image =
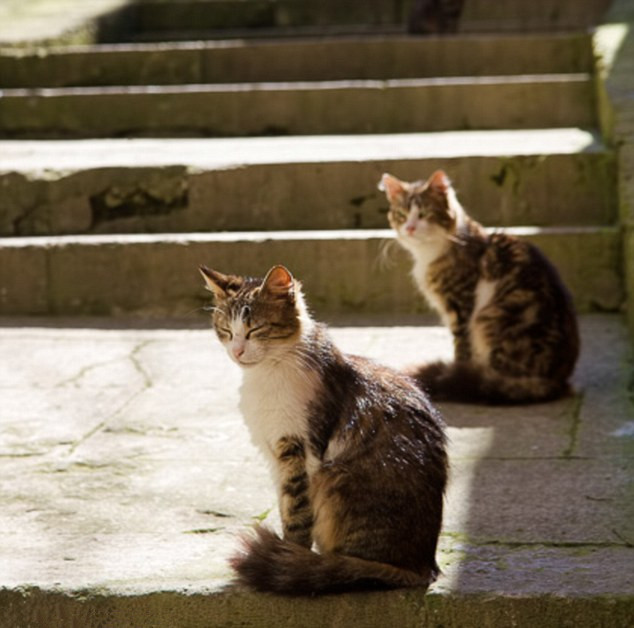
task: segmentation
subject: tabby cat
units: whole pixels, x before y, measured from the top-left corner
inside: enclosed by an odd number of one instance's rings
[[[299,282],[282,266],[274,266],[263,280],[223,274],[202,266],[201,271],[216,300],[211,321],[230,358],[243,368],[240,407],[253,440],[270,464],[277,489],[284,538],[265,528],[258,528],[255,535],[245,539],[243,551],[231,560],[239,581],[257,590],[291,594],[316,594],[368,588],[427,587],[438,575],[435,553],[441,523],[447,471],[444,425],[440,416],[411,378],[363,358],[342,354],[333,344],[325,327],[313,321],[306,308]],[[314,541],[319,552],[310,550]]]
[[[454,363],[435,362],[414,369],[410,372],[433,399],[491,403],[527,403],[554,399],[568,393],[568,381],[580,352],[577,322],[571,299],[555,268],[533,244],[500,232],[487,233],[481,225],[469,217],[459,202],[447,175],[438,170],[426,181],[404,182],[386,173],[378,187],[385,191],[390,204],[388,219],[396,234],[398,242],[413,256],[413,277],[426,298],[452,332],[454,341]]]

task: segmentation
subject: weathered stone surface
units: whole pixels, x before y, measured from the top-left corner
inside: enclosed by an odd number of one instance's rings
[[[1,287],[8,296],[1,305],[3,314],[41,313],[41,294],[45,295],[48,312],[60,315],[79,314],[103,315],[170,316],[182,317],[202,306],[207,301],[196,268],[203,263],[227,272],[259,276],[275,264],[284,263],[304,282],[311,306],[320,314],[385,312],[406,314],[427,311],[423,299],[413,286],[409,271],[412,264],[404,251],[394,243],[391,230],[352,230],[342,231],[258,232],[228,234],[182,234],[107,236],[64,236],[44,238],[11,238],[0,241],[0,266],[7,258],[14,267],[28,266],[31,255],[46,259],[47,273],[38,279],[43,284],[32,299],[30,290],[24,288],[19,274],[7,272]],[[536,243],[559,269],[574,297],[579,311],[618,310],[623,300],[623,288],[620,275],[620,238],[616,228],[518,228],[508,230]],[[332,266],[332,260],[337,260],[336,273]]]
[[[451,416],[450,427],[456,429],[452,439],[453,451],[457,457],[468,457],[474,446],[474,440],[479,439],[487,446],[487,457],[493,460],[502,461],[512,458],[520,458],[528,460],[558,458],[568,451],[571,445],[571,432],[576,419],[580,402],[578,395],[582,394],[582,389],[577,389],[576,395],[551,403],[533,405],[529,414],[525,408],[477,406],[458,404],[441,404],[442,408]],[[496,429],[501,425],[519,420],[521,415],[522,430],[517,432]],[[420,361],[425,357],[422,346],[419,352]]]
[[[0,416],[0,490],[4,498],[0,519],[0,623],[6,625],[38,624],[57,616],[63,624],[131,626],[149,622],[162,627],[187,620],[188,625],[230,625],[265,626],[272,608],[290,624],[384,626],[399,616],[399,625],[441,624],[456,627],[476,618],[498,625],[551,626],[626,626],[634,604],[634,586],[630,573],[632,528],[631,467],[634,461],[621,437],[621,449],[607,443],[613,415],[632,405],[622,381],[627,378],[625,329],[617,316],[582,317],[583,352],[575,380],[579,396],[581,424],[596,423],[594,452],[570,449],[573,405],[569,400],[520,408],[492,409],[445,404],[442,411],[449,425],[452,474],[438,559],[445,574],[425,597],[415,591],[284,600],[227,589],[230,572],[225,559],[236,550],[237,535],[257,519],[278,526],[273,486],[237,411],[239,373],[209,329],[143,329],[107,327],[108,321],[68,321],[69,328],[44,318],[38,328],[4,319],[0,334],[0,388],[3,400]],[[399,326],[385,316],[372,327],[332,327],[333,335],[341,349],[370,356],[397,367],[419,360],[450,357],[450,335],[439,327]],[[586,408],[603,407],[601,415],[587,416]]]
[[[556,266],[575,299],[578,308],[582,311],[616,311],[623,305],[625,297],[620,269],[622,261],[621,238],[612,227],[586,228],[564,228],[515,230],[519,233],[524,232],[527,237],[539,247]]]
[[[398,79],[383,81],[345,81],[290,83],[269,83],[147,87],[52,88],[32,93],[28,90],[5,90],[0,101],[1,132],[3,137],[30,137],[77,138],[119,136],[228,136],[360,133],[388,133],[472,129],[570,127],[592,128],[595,124],[593,83],[587,74],[473,78],[463,77],[433,79]]]
[[[0,331],[0,534],[0,625],[163,626],[266,626],[274,616],[276,625],[347,626],[553,626],[629,628],[634,611],[634,586],[632,580],[632,435],[631,364],[623,328],[616,318],[592,317],[583,319],[584,352],[575,377],[576,397],[525,408],[475,408],[446,404],[453,468],[439,558],[445,574],[425,597],[418,591],[338,596],[320,600],[256,595],[230,588],[226,558],[237,548],[237,535],[258,519],[276,527],[274,490],[236,412],[238,377],[208,330],[112,329],[113,318],[86,329],[88,321],[46,321],[47,328],[33,328],[33,320],[3,321]],[[378,238],[357,233],[344,246],[320,234],[256,234],[245,236],[198,236],[19,239],[0,245],[1,311],[126,313],[185,314],[203,303],[195,266],[202,261],[257,274],[289,250],[319,311],[417,311],[420,301],[409,282],[403,260],[382,276],[375,266]],[[117,229],[125,226],[132,208],[145,218],[167,207],[179,213],[196,197],[199,204],[218,181],[204,182],[178,162],[146,164],[140,179],[126,171],[92,173],[87,179],[76,169],[62,173],[60,158],[48,182],[33,171],[3,176],[2,229],[24,225],[32,233],[64,232],[116,214]],[[611,166],[596,153],[563,160],[569,167],[536,160],[533,180],[530,160],[490,154],[478,175],[499,186],[503,199],[521,196],[526,205],[500,203],[500,220],[542,220],[534,211],[556,182],[555,171],[579,175],[578,190],[557,191],[564,210],[575,207],[576,193],[587,197],[587,206],[602,204],[603,191],[592,192],[593,183],[611,175]],[[620,235],[615,227],[607,230],[570,229],[563,240],[557,230],[530,233],[560,266],[582,308],[619,308],[622,299]],[[449,335],[440,328],[398,327],[392,314],[378,327],[335,328],[333,334],[342,347],[397,365],[450,355]],[[551,20],[550,1],[522,3],[522,28],[534,25],[532,15]],[[633,117],[626,106],[613,120],[620,143]],[[558,2],[558,28],[581,6],[576,2]],[[419,177],[416,153],[390,163]],[[342,187],[333,201],[366,186],[361,171],[354,186]],[[69,1],[37,0],[19,5],[70,7]],[[302,189],[318,189],[323,180],[317,174],[302,183]],[[456,154],[437,155],[442,165],[457,165]],[[23,99],[21,107],[42,114],[35,100]],[[75,132],[77,121],[70,110],[63,127]],[[503,96],[529,101],[524,91],[516,90]],[[178,108],[167,109],[163,119],[185,114]],[[458,168],[460,177],[474,165],[465,159]],[[186,69],[175,58],[171,78]],[[333,271],[333,260],[348,260],[348,266]],[[496,113],[500,93],[485,106]],[[365,209],[373,202],[349,195]],[[501,197],[485,191],[487,205]],[[145,71],[151,76],[158,61],[156,56]],[[292,170],[279,169],[274,176],[288,177]],[[291,184],[281,197],[298,194]],[[620,96],[632,89],[619,83]],[[0,37],[8,22],[0,18]],[[266,168],[255,175],[266,181]]]
[[[628,571],[628,564],[631,559],[630,553],[619,546],[545,543],[493,543],[479,545],[473,544],[463,538],[446,535],[442,539],[442,568],[447,576],[434,585],[434,593],[438,593],[440,599],[451,599],[451,591],[459,588],[465,593],[486,595],[492,590],[507,591],[515,589],[518,597],[528,598],[536,596],[544,610],[549,609],[544,597],[582,599],[588,595],[592,596],[592,602],[596,603],[599,596],[610,599],[615,608],[620,597],[627,599],[632,590],[632,583],[623,580],[622,574]],[[618,615],[614,617],[615,625],[620,625]],[[594,615],[593,621],[600,625],[600,619]],[[613,595],[613,591],[619,591],[621,595]],[[569,616],[566,621],[574,621]],[[566,625],[565,619],[560,625]]]
[[[371,12],[367,12],[367,4],[362,0],[347,0],[345,4],[333,0],[305,1],[283,0],[250,2],[249,10],[235,8],[239,5],[235,0],[228,2],[205,2],[197,1],[169,3],[146,0],[141,7],[141,28],[164,38],[182,31],[192,34],[199,30],[220,29],[224,29],[238,28],[255,30],[269,28],[348,25],[380,26],[403,25],[412,4],[411,0],[396,2],[392,0],[374,1]],[[541,0],[532,4],[518,0],[508,0],[493,7],[485,0],[473,0],[466,4],[458,28],[466,32],[489,32],[494,29],[511,31],[550,30],[559,31],[569,29],[582,30],[599,22],[610,0],[585,1],[581,6],[576,0]]]
[[[448,500],[470,504],[465,510],[460,510],[456,520],[449,511],[443,528],[449,533],[461,533],[481,543],[571,544],[588,545],[620,544],[634,536],[634,507],[631,483],[631,458],[610,458],[609,471],[605,470],[607,458],[596,460],[584,458],[574,459],[564,456],[559,459],[522,458],[496,459],[496,432],[500,431],[496,424],[487,454],[492,459],[454,460],[453,473],[463,481],[467,476],[470,480],[466,494],[457,489],[449,493]],[[518,419],[512,413],[509,422],[516,423]]]
[[[75,141],[64,143],[45,141],[0,141],[0,235],[52,235],[68,233],[101,233],[227,231],[301,229],[382,228],[387,225],[385,196],[376,185],[385,170],[410,181],[427,177],[437,168],[444,168],[452,179],[462,202],[471,214],[486,225],[584,225],[611,224],[616,217],[615,174],[612,155],[591,133],[577,129],[550,129],[542,130],[320,137],[157,140],[148,139]]]
[[[598,59],[597,85],[598,89],[598,116],[603,134],[616,146],[616,154],[618,173],[619,213],[624,232],[623,263],[626,287],[628,296],[627,309],[631,338],[634,339],[634,180],[632,174],[632,165],[634,161],[634,7],[629,0],[614,0],[606,18],[606,23],[597,29],[594,38],[595,55]]]
[[[129,0],[42,0],[30,0],[26,2],[19,0],[5,0],[0,7],[0,46],[27,46],[53,44],[86,43],[94,43],[100,34],[122,26],[118,21],[118,13],[129,4]]]
[[[246,8],[234,0],[219,2],[181,1],[177,3],[166,3],[146,0],[140,7],[140,31],[210,30],[209,29],[251,28],[328,25],[335,24],[366,24],[389,25],[404,21],[412,1],[398,2],[391,0],[375,0],[371,11],[367,12],[367,5],[361,0],[349,0],[344,4],[335,0],[297,2],[293,0],[258,0],[250,2]]]
[[[33,52],[21,50],[0,52],[0,86],[4,88],[116,85],[223,83],[279,81],[313,81],[359,79],[417,78],[426,77],[575,73],[592,71],[592,50],[588,33],[511,36],[489,35],[471,36],[466,47],[463,39],[454,36],[439,38],[411,38],[402,36],[350,37],[256,41],[202,41],[170,44],[124,44],[87,47],[65,47]]]
[[[25,314],[45,314],[48,310],[49,301],[48,292],[47,251],[38,245],[18,247],[3,251],[2,260],[0,264],[0,312],[11,311],[19,311]]]
[[[492,29],[498,31],[543,31],[582,30],[600,23],[612,0],[594,0],[590,2],[574,0],[541,0],[530,3],[515,0],[493,5],[487,0],[472,0],[466,3],[461,20],[461,31],[468,32],[488,31]]]
[[[158,627],[169,627],[181,623],[194,627],[207,627],[210,621],[229,628],[267,628],[271,617],[288,625],[308,624],[317,628],[336,628],[341,625],[354,625],[363,628],[373,628],[378,625],[395,625],[411,628],[441,623],[449,628],[458,628],[466,624],[489,625],[493,626],[510,624],[520,628],[573,626],[577,628],[630,628],[633,605],[628,597],[601,595],[591,597],[542,595],[532,596],[475,594],[462,596],[430,594],[424,597],[417,592],[392,592],[362,593],[318,600],[309,598],[290,598],[281,602],[278,597],[228,591],[221,596],[184,590],[114,597],[103,594],[69,594],[59,591],[28,590],[0,592],[3,611],[9,625],[27,621],[44,625],[53,617],[68,625],[75,623],[82,626],[100,625],[109,628],[134,628],[149,621]]]
[[[624,235],[624,252],[623,250],[624,262],[625,287],[628,297],[627,307],[628,309],[628,315],[631,337],[634,338],[634,306],[632,302],[634,301],[634,226],[629,226]]]

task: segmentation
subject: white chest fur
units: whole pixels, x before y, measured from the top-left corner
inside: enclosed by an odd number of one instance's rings
[[[412,269],[412,276],[418,287],[429,303],[440,315],[446,325],[449,323],[445,309],[442,302],[437,295],[431,288],[428,279],[428,273],[430,265],[445,253],[447,248],[447,241],[432,241],[425,243],[419,243],[415,246],[407,247],[413,256],[414,262]]]
[[[307,410],[316,393],[318,382],[316,374],[307,369],[298,357],[289,357],[289,359],[275,363],[263,363],[255,367],[245,370],[241,390],[240,408],[254,443],[270,461],[274,461],[274,446],[281,437],[296,436],[306,440],[308,431],[307,426]]]
[[[496,282],[480,279],[476,285],[474,309],[469,323],[470,331],[472,357],[473,361],[479,364],[485,365],[489,362],[490,344],[484,325],[478,318],[479,314],[490,304],[494,296],[496,288]]]

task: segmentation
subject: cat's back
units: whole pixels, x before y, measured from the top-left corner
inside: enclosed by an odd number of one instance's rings
[[[498,336],[503,341],[507,336],[507,330],[514,334],[520,328],[527,342],[531,342],[549,357],[543,369],[550,377],[565,379],[570,375],[578,357],[580,344],[577,319],[572,298],[557,269],[542,251],[535,244],[508,234],[496,233],[490,236],[482,259],[481,284],[489,285],[489,292],[494,295],[491,304],[501,327]],[[482,312],[487,318],[487,310],[483,308]],[[476,311],[476,318],[481,313]]]
[[[408,376],[359,356],[345,356],[346,367],[354,377],[354,384],[331,431],[323,442],[322,466],[318,479],[321,494],[338,496],[348,509],[354,508],[363,522],[362,527],[372,531],[371,536],[386,539],[379,544],[411,543],[414,537],[418,550],[409,546],[406,553],[415,556],[414,564],[425,560],[431,563],[442,516],[442,499],[448,475],[448,462],[444,421],[427,397]],[[365,522],[369,513],[383,513],[381,521]]]
[[[530,291],[534,294],[536,301],[541,301],[562,311],[573,312],[573,306],[572,299],[568,290],[562,280],[558,271],[541,249],[531,242],[509,234],[501,233],[494,233],[489,236],[481,264],[481,274],[484,279],[490,281],[499,281],[504,280],[517,289]]]
[[[415,438],[419,444],[434,442],[440,448],[444,447],[445,439],[444,431],[445,425],[441,415],[415,381],[406,374],[364,357],[349,354],[345,358],[350,368],[355,374],[358,385],[352,405],[358,413],[360,423],[365,422],[368,427],[367,434],[378,434],[383,432],[392,439],[396,435]]]

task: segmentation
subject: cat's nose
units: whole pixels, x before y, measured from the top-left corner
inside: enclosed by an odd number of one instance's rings
[[[416,226],[412,224],[406,224],[405,227],[405,229],[408,235],[413,235],[416,230]]]
[[[243,355],[245,351],[245,347],[243,346],[234,346],[232,349],[233,354],[236,359],[238,359]]]

